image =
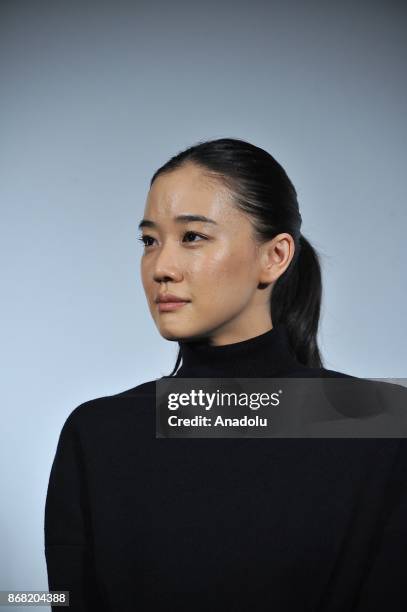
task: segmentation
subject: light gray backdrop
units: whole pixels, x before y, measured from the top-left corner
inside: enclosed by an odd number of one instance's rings
[[[0,589],[47,589],[43,539],[43,513],[49,473],[62,423],[77,405],[94,397],[115,393],[172,371],[178,345],[162,339],[152,322],[138,274],[142,245],[137,240],[137,224],[142,215],[150,177],[170,156],[200,139],[241,137],[269,150],[283,165],[298,190],[304,233],[322,255],[324,290],[320,340],[326,367],[365,377],[406,377],[405,263],[406,193],[406,10],[397,2],[212,2],[2,2],[0,16],[1,119],[2,331],[1,542]]]

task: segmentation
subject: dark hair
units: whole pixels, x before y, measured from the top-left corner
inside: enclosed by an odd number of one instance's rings
[[[216,140],[202,141],[178,153],[156,171],[151,180],[150,187],[160,174],[171,172],[189,162],[201,167],[206,176],[221,181],[229,190],[237,207],[252,218],[255,236],[259,243],[273,239],[279,233],[286,232],[292,236],[295,244],[295,253],[288,267],[275,283],[272,290],[270,305],[273,326],[282,323],[286,326],[291,347],[298,361],[306,366],[319,368],[323,366],[317,342],[317,337],[322,293],[321,272],[318,254],[305,237],[300,232],[302,221],[295,188],[281,165],[265,150],[241,139],[224,138]],[[170,376],[174,375],[181,361],[181,351],[179,350],[175,366]]]

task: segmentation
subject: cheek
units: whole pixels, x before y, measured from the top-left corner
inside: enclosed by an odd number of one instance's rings
[[[205,261],[195,261],[193,268],[195,268],[190,270],[192,283],[197,294],[205,299],[214,301],[220,303],[239,297],[244,300],[250,292],[253,284],[254,264],[252,253],[248,253],[240,249],[234,249],[233,251],[223,252],[217,252],[214,256],[205,258]]]
[[[143,257],[140,262],[140,274],[142,282],[145,287],[150,286],[154,284],[153,277],[153,273],[154,269],[152,259],[147,257],[145,258]]]
[[[145,267],[142,263],[140,267],[140,271],[141,281],[145,292],[146,292],[149,285],[148,281],[148,277],[146,273]]]
[[[155,306],[152,302],[155,296],[155,292],[157,291],[157,287],[155,281],[154,281],[151,273],[146,266],[142,265],[140,269],[141,282],[143,287],[144,293],[147,299],[150,310],[154,316],[155,310]]]

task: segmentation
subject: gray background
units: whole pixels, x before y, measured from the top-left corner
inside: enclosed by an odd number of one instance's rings
[[[47,589],[43,539],[43,516],[46,487],[60,429],[68,414],[79,404],[94,397],[117,392],[171,372],[178,346],[161,338],[150,316],[139,276],[141,247],[136,226],[142,215],[150,177],[171,155],[201,139],[240,137],[269,150],[285,168],[298,190],[304,233],[322,256],[324,291],[320,343],[326,367],[365,377],[406,377],[405,308],[406,137],[406,15],[401,3],[389,2],[152,2],[54,2],[2,2],[0,15],[1,122],[2,298],[1,337],[2,353],[1,534],[0,589]]]

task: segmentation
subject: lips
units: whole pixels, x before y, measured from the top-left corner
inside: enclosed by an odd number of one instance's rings
[[[179,301],[175,302],[158,302],[157,307],[158,305],[158,310],[160,313],[176,311],[181,309],[188,304],[188,301]]]
[[[191,301],[189,300],[176,295],[167,293],[168,294],[162,294],[158,296],[155,300],[156,303],[183,303]]]

